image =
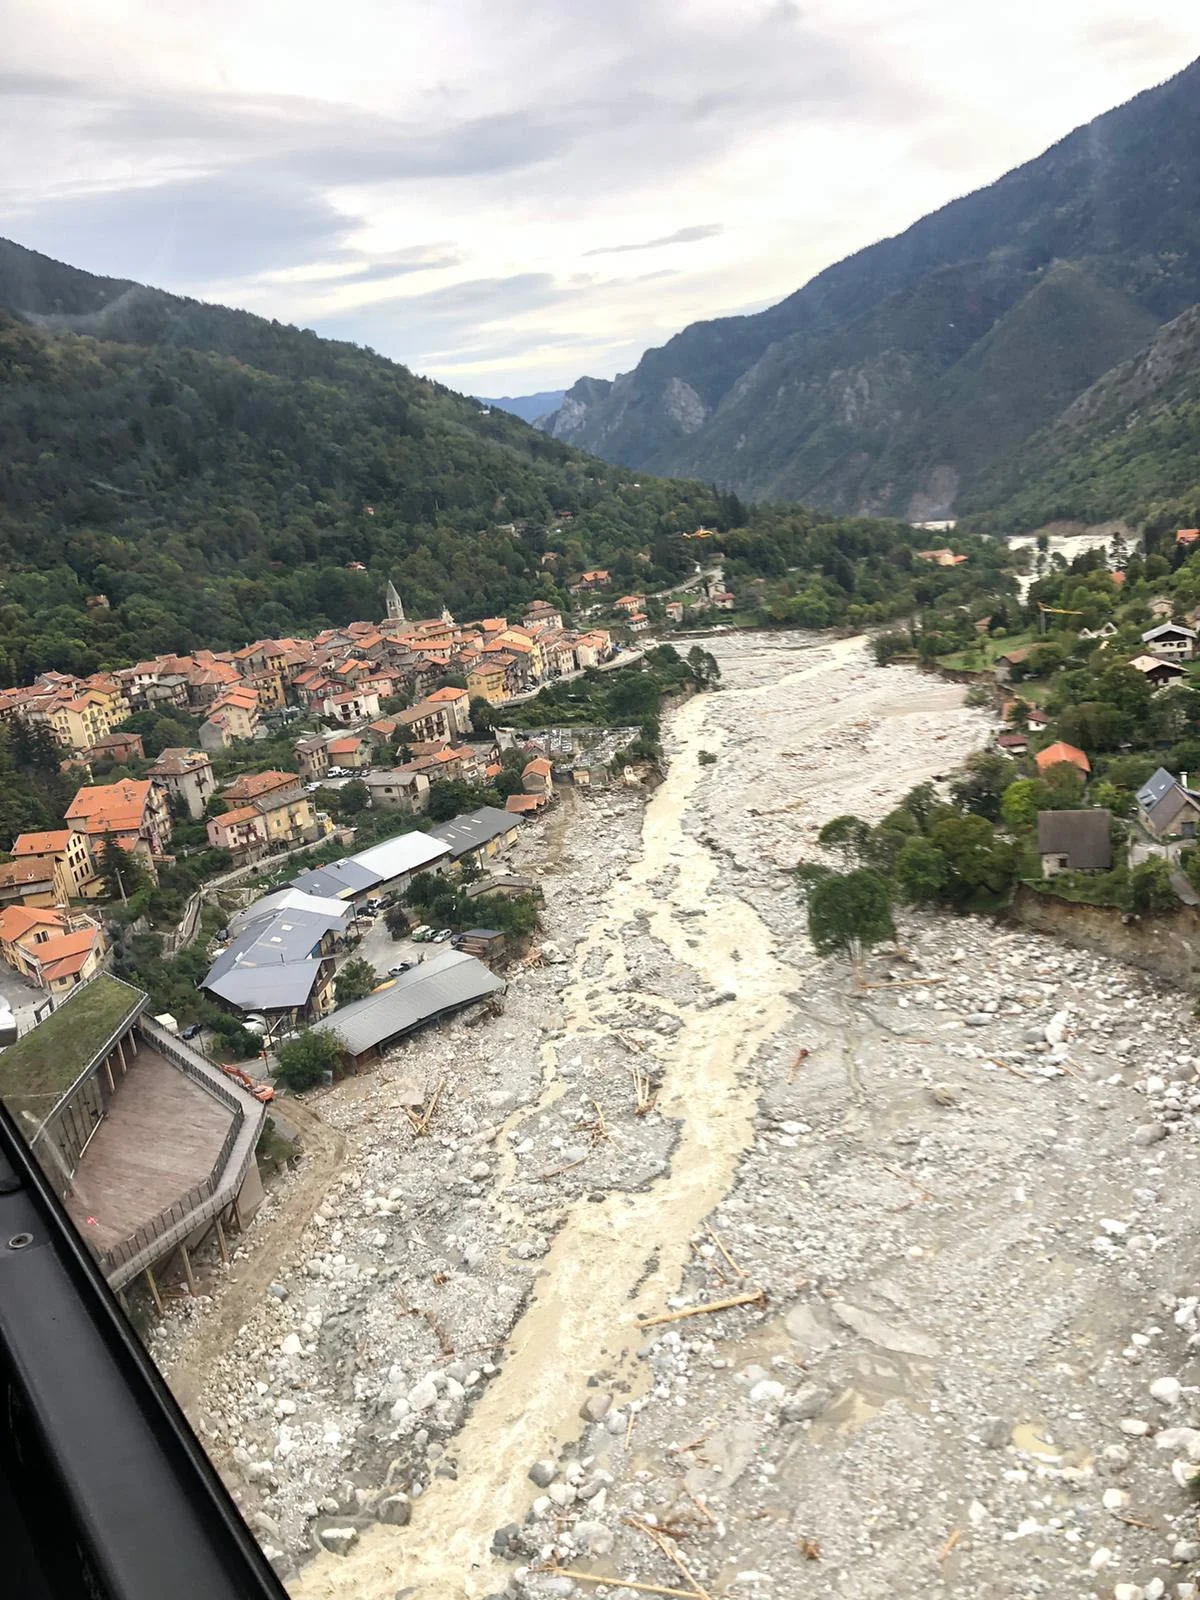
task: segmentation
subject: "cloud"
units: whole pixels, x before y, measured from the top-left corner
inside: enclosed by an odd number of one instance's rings
[[[359,224],[315,191],[235,175],[188,178],[132,188],[114,188],[50,198],[13,216],[11,222],[23,242],[52,256],[100,272],[157,284],[196,284],[252,276],[343,248]]]
[[[594,248],[583,252],[586,257],[634,252],[681,244],[696,242],[721,234],[724,230],[723,224],[713,223],[682,228],[671,234],[641,242],[632,242]]]

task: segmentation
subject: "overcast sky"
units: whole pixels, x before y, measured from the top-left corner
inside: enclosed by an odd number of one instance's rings
[[[115,0],[0,0],[0,232],[81,267],[236,305],[362,342],[471,393],[515,393],[565,385],[584,372],[609,377],[691,320],[771,304],[833,261],[1008,170],[1084,121],[1179,70],[1200,53],[1200,6],[1186,0],[836,0]]]

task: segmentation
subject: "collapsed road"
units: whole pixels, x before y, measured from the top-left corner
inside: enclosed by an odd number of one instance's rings
[[[862,642],[779,635],[714,642],[727,687],[684,703],[667,728],[668,777],[646,806],[620,790],[574,798],[521,841],[521,868],[545,871],[547,960],[515,976],[500,1019],[463,1018],[412,1041],[375,1072],[314,1097],[313,1108],[345,1140],[345,1166],[257,1307],[226,1340],[191,1413],[260,1537],[297,1596],[428,1597],[660,1592],[743,1595],[1158,1596],[1189,1582],[1188,1421],[1197,1185],[1190,1002],[1120,965],[974,919],[904,918],[899,951],[875,959],[868,989],[812,955],[790,869],[833,814],[879,818],[912,784],[953,768],[987,731],[953,685],[871,664]],[[221,1289],[160,1329],[156,1351],[169,1370],[221,1321]],[[445,1083],[427,1137],[415,1137],[405,1110]]]

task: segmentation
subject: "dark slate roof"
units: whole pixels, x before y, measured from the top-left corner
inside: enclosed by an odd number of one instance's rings
[[[495,807],[485,806],[476,811],[430,828],[430,835],[448,846],[453,856],[457,857],[513,830],[519,823],[513,814]]]
[[[1168,794],[1177,781],[1166,769],[1160,766],[1146,783],[1137,791],[1136,798],[1138,805],[1148,811]]]
[[[455,949],[446,949],[430,955],[416,967],[360,1001],[349,1004],[314,1025],[314,1031],[334,1033],[350,1054],[356,1056],[409,1032],[433,1019],[505,988],[505,984],[477,959]]]
[[[1101,809],[1078,809],[1058,811],[1038,811],[1038,853],[1067,855],[1070,869],[1108,871],[1112,860],[1109,811]]]

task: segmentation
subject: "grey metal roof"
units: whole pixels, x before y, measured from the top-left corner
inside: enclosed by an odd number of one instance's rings
[[[512,813],[490,806],[485,806],[476,811],[437,825],[430,830],[431,836],[445,843],[455,857],[482,846],[520,826],[520,820]]]
[[[1111,866],[1112,859],[1109,811],[1100,809],[1078,809],[1057,811],[1038,811],[1038,853],[1067,855],[1070,869],[1085,871],[1107,871]]]
[[[235,967],[214,978],[211,972],[201,986],[244,1011],[287,1009],[307,1005],[322,964],[314,959],[268,967]]]
[[[1147,811],[1158,803],[1176,784],[1176,778],[1164,768],[1160,766],[1151,777],[1136,793],[1137,804]]]
[[[279,912],[288,911],[321,914],[329,917],[332,925],[345,926],[352,914],[352,908],[347,901],[331,897],[318,897],[294,888],[285,888],[264,896],[230,918],[228,926],[237,933]]]
[[[354,1002],[314,1025],[314,1030],[336,1034],[350,1054],[356,1056],[407,1033],[441,1015],[505,988],[505,983],[475,958],[457,950],[447,949],[428,956],[421,964],[361,1001]]]
[[[249,923],[215,960],[199,986],[244,1009],[271,1009],[306,1004],[322,964],[313,954],[326,932],[345,927],[344,914],[289,910],[263,916]]]
[[[209,973],[210,978],[236,967],[263,968],[307,960],[329,929],[344,927],[343,918],[329,914],[288,910],[251,922],[217,957]]]
[[[291,887],[313,896],[345,899],[370,889],[384,880],[382,874],[362,866],[356,857],[348,857],[340,861],[303,872],[289,882]]]

